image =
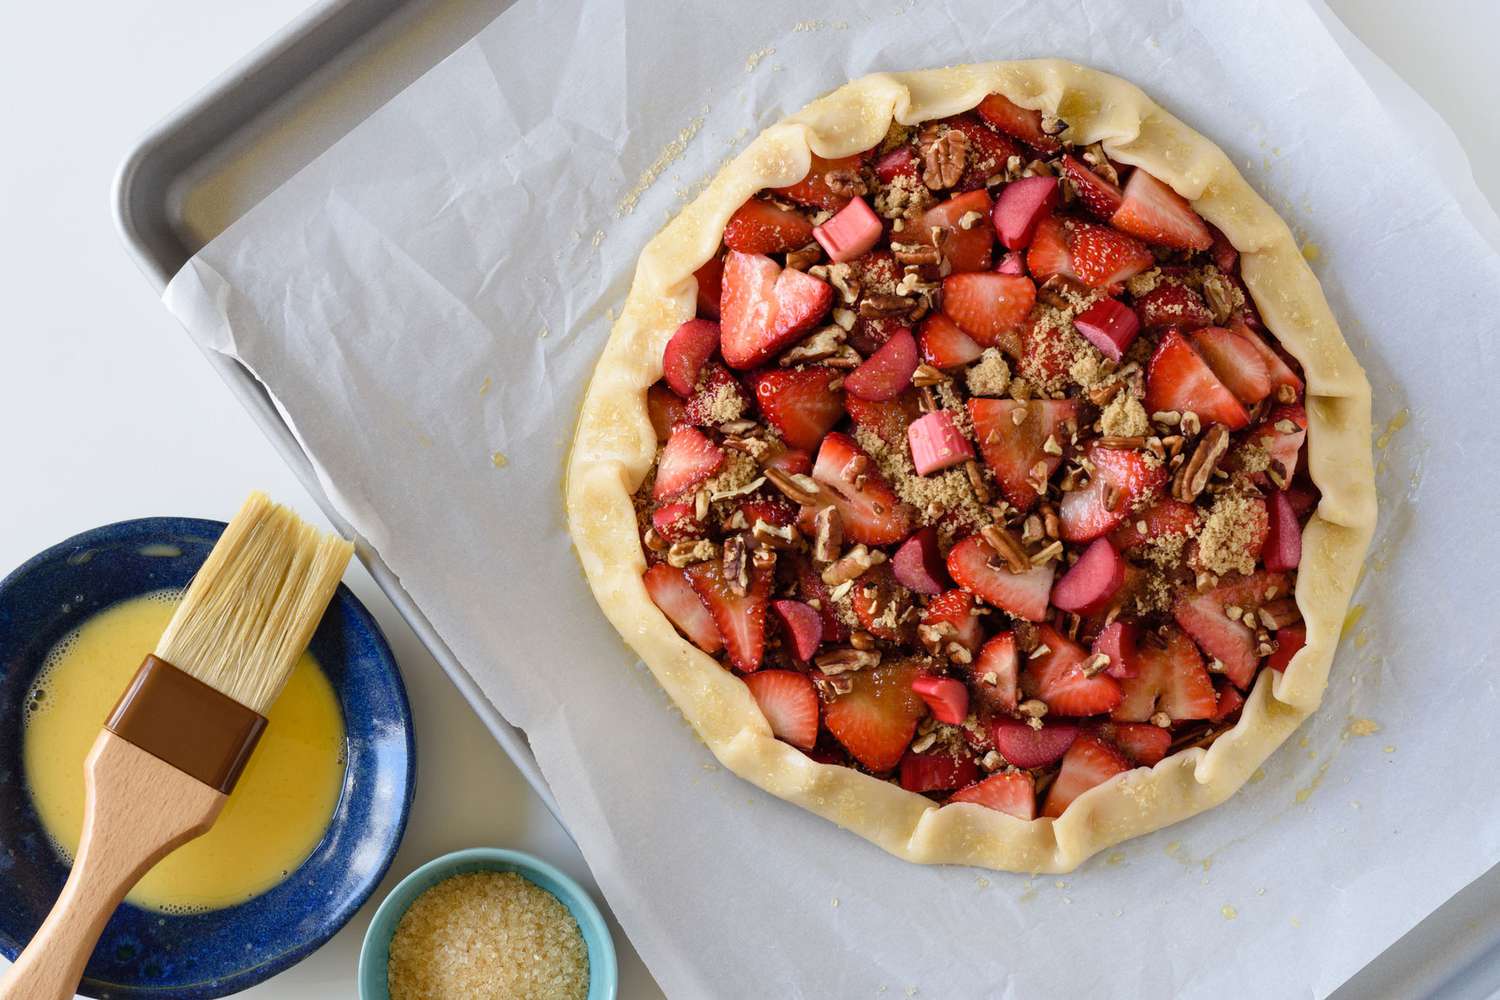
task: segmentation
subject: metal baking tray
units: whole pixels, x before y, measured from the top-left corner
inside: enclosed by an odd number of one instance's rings
[[[515,0],[323,0],[232,68],[146,134],[121,164],[115,184],[115,218],[128,250],[159,292],[198,249],[381,105],[504,11]],[[1337,1000],[1436,997],[1452,1000],[1500,996],[1500,870],[1498,866],[1456,895],[1331,995]],[[214,353],[204,353],[338,530],[354,538],[361,561],[561,824],[563,820],[522,731],[505,720],[479,689],[378,554],[351,529],[326,496],[305,453],[264,388],[244,365]]]

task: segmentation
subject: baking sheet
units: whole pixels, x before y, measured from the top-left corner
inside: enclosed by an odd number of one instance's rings
[[[759,5],[754,25],[711,10],[689,16],[650,4],[520,4],[212,243],[173,283],[166,300],[204,345],[239,355],[275,393],[339,508],[380,552],[498,707],[527,730],[570,826],[630,936],[668,992],[683,995],[850,995],[914,989],[943,997],[1107,990],[1114,995],[1244,993],[1248,962],[1264,995],[1324,994],[1497,857],[1496,775],[1466,767],[1472,734],[1486,731],[1493,701],[1478,592],[1453,582],[1484,579],[1487,546],[1446,536],[1454,513],[1492,508],[1493,473],[1462,461],[1494,440],[1469,403],[1493,378],[1497,267],[1433,177],[1423,151],[1403,144],[1315,18],[1295,0],[1258,6],[1251,25],[1208,4],[1155,2],[1110,11],[1077,3],[828,7],[812,22],[791,4]],[[1384,517],[1371,574],[1323,712],[1268,764],[1265,777],[1219,810],[1108,855],[1063,880],[910,868],[718,769],[599,615],[568,552],[560,516],[560,462],[584,379],[639,249],[693,185],[758,129],[850,76],[877,69],[1043,54],[1064,54],[1130,76],[1225,147],[1317,250],[1317,267],[1376,388],[1380,421],[1415,413],[1381,443]]]

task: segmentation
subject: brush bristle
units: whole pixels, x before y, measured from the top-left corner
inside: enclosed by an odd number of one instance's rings
[[[259,492],[252,495],[233,519],[190,584],[180,606],[157,644],[155,655],[263,715],[280,692],[294,664],[306,648],[346,568],[354,547],[348,541],[323,533]]]

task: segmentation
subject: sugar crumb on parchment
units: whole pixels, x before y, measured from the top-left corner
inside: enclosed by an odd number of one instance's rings
[[[665,145],[652,163],[639,177],[636,182],[617,203],[616,212],[617,217],[624,217],[634,210],[641,198],[660,176],[684,151],[703,126],[707,113],[706,107],[702,113],[692,119],[679,133],[677,137]]]

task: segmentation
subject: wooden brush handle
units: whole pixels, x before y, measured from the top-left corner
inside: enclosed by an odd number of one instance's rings
[[[130,889],[156,862],[180,845],[209,830],[228,797],[107,730],[100,734],[85,761],[86,805],[80,845],[67,882],[50,913],[0,985],[0,1000],[67,1000],[73,996],[89,958],[108,919]]]

